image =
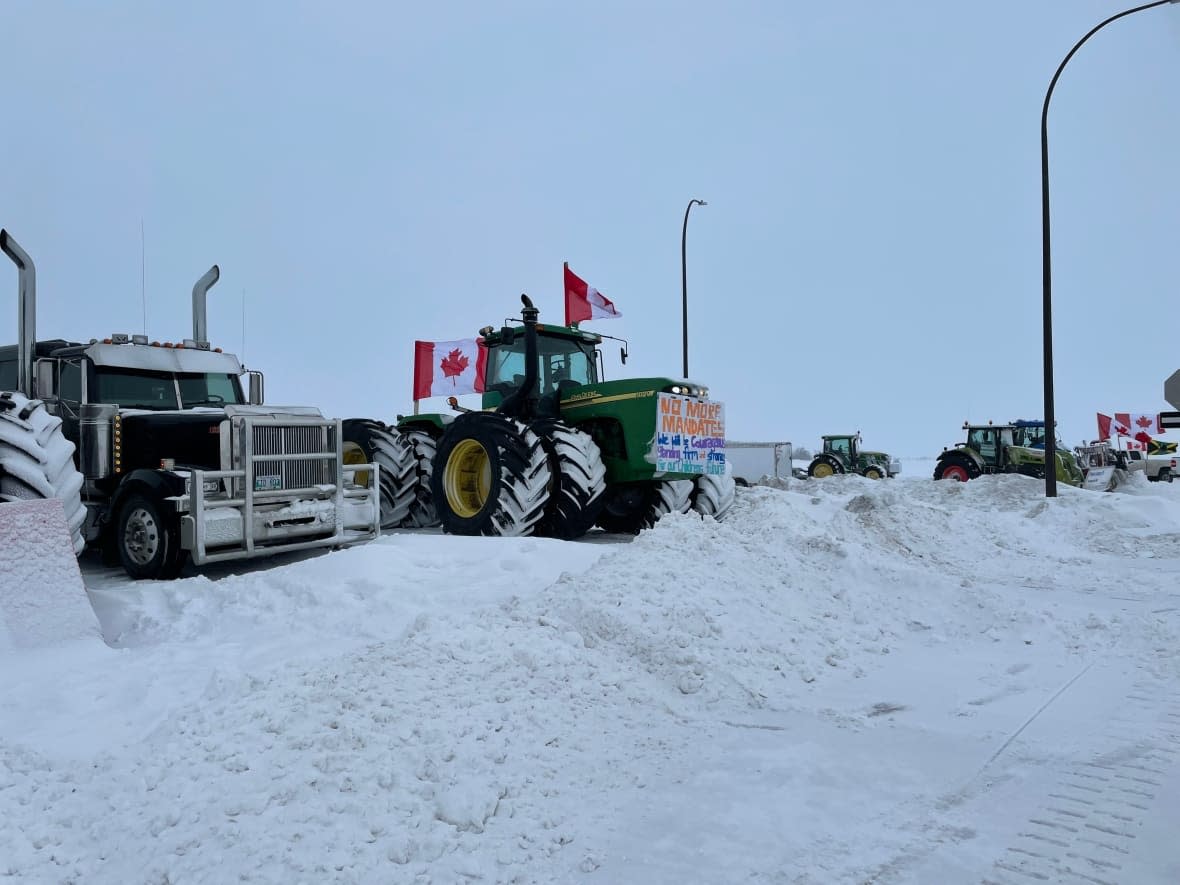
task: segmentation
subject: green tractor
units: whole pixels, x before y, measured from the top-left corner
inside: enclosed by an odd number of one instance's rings
[[[964,482],[984,474],[1015,473],[1043,479],[1045,475],[1045,457],[1044,444],[1046,428],[1044,420],[1019,420],[998,425],[992,423],[976,425],[965,422],[963,427],[967,432],[967,440],[943,451],[938,457],[933,475],[934,480],[947,479]],[[1058,439],[1055,460],[1057,481],[1079,487],[1085,478],[1075,456]]]
[[[823,478],[838,474],[856,473],[871,479],[878,479],[895,476],[901,471],[900,462],[883,452],[867,451],[860,448],[861,437],[858,433],[853,435],[826,435],[822,437],[823,443],[822,451],[813,458],[807,469],[807,476],[814,478]]]
[[[399,416],[397,429],[414,453],[416,483],[407,525],[441,525],[447,533],[470,535],[538,535],[573,540],[596,526],[612,532],[634,533],[651,526],[665,513],[695,511],[721,520],[734,502],[735,484],[725,462],[723,405],[709,400],[707,389],[695,383],[664,378],[600,380],[602,336],[573,326],[540,325],[538,308],[524,294],[521,325],[480,329],[487,356],[483,410],[458,409],[458,416],[435,414]]]

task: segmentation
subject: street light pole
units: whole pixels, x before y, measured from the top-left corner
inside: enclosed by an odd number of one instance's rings
[[[707,205],[706,201],[694,198],[690,200],[686,207],[682,232],[682,320],[683,342],[683,378],[688,379],[688,356],[687,285],[686,242],[687,227],[690,210],[694,204]]]
[[[1051,97],[1056,84],[1065,66],[1082,45],[1092,36],[1107,25],[1119,19],[1137,12],[1171,3],[1176,3],[1180,0],[1157,0],[1126,10],[1106,19],[1087,32],[1073,47],[1061,62],[1051,80],[1044,99],[1041,122],[1042,225],[1043,229],[1043,335],[1045,447],[1045,497],[1057,497],[1056,471],[1056,445],[1052,351],[1050,227],[1047,117]]]

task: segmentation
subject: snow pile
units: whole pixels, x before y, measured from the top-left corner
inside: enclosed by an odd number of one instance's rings
[[[553,882],[884,881],[942,846],[971,841],[968,825],[931,824],[954,814],[926,812],[957,790],[970,794],[981,766],[1009,764],[1002,752],[1027,725],[1030,708],[1098,660],[1124,660],[1152,678],[1175,678],[1176,621],[1158,612],[1180,569],[1180,498],[1154,487],[1107,495],[1068,489],[1046,502],[1036,481],[998,476],[963,484],[842,478],[743,491],[726,523],[674,515],[636,538],[567,543],[535,539],[463,539],[418,532],[246,575],[140,587],[102,593],[107,636],[121,648],[0,659],[5,685],[19,685],[0,710],[0,840],[0,874],[28,881],[261,881]],[[978,880],[1004,844],[980,840],[970,860],[930,881]]]
[[[25,649],[56,644],[64,640],[98,637],[98,624],[87,600],[61,501],[51,498],[0,503],[0,653],[14,649]]]

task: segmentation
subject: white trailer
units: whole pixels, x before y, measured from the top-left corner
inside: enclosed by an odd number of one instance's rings
[[[729,465],[736,484],[740,486],[750,486],[766,479],[789,480],[792,475],[792,465],[793,449],[791,442],[741,442],[727,439],[725,444],[726,460]]]

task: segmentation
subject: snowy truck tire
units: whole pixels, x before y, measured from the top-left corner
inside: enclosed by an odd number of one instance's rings
[[[80,555],[85,545],[82,530],[86,511],[81,499],[83,478],[74,465],[74,446],[62,433],[60,419],[50,414],[40,400],[30,400],[18,392],[0,393],[0,501],[56,498],[61,500],[75,553]]]
[[[581,537],[594,526],[605,500],[606,472],[599,448],[589,435],[557,421],[549,420],[536,422],[531,426],[540,438],[549,460],[551,479],[549,498],[544,517],[538,524],[535,533],[543,536],[571,540]]]
[[[598,519],[598,525],[609,532],[636,534],[643,529],[653,527],[662,516],[672,512],[685,513],[692,507],[693,480],[678,480],[638,484],[616,487],[608,491],[607,500]]]
[[[731,474],[728,472],[722,476],[706,474],[696,477],[691,497],[691,508],[703,516],[710,516],[719,521],[723,520],[734,503],[736,495],[736,484]]]
[[[376,463],[379,467],[381,529],[391,529],[402,525],[410,513],[415,493],[413,478],[415,468],[414,455],[410,446],[397,432],[391,430],[381,423],[370,419],[347,419],[342,422],[342,447],[344,464]],[[368,484],[367,472],[357,473],[357,483]]]
[[[131,493],[119,507],[114,538],[120,560],[127,574],[133,579],[170,580],[178,576],[187,557],[187,552],[181,548],[179,524],[175,514],[169,514],[158,497],[146,491]]]
[[[424,430],[404,431],[402,435],[411,448],[414,456],[414,470],[412,476],[414,495],[408,514],[402,523],[404,527],[419,528],[432,527],[440,524],[434,501],[432,486],[433,463],[437,453],[437,440]]]
[[[548,457],[539,437],[525,425],[497,413],[473,412],[461,415],[450,424],[439,443],[431,479],[434,503],[443,530],[449,534],[468,535],[520,536],[532,534],[545,514],[551,479]]]

